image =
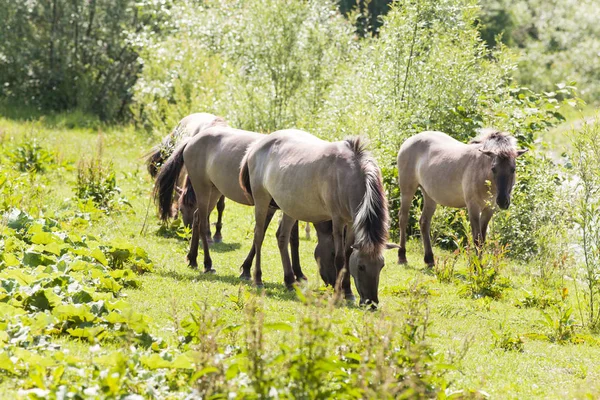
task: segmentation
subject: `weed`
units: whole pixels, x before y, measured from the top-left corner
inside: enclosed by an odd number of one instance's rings
[[[557,305],[552,307],[552,311],[548,312],[542,311],[543,318],[542,323],[550,330],[549,334],[545,335],[549,341],[564,344],[572,341],[575,336],[575,332],[576,322],[572,315],[573,313],[573,309],[568,300],[568,288],[562,288],[560,301]]]
[[[459,259],[460,251],[456,250],[450,255],[444,257],[435,264],[433,268],[433,271],[438,281],[444,283],[450,283],[454,281],[455,277],[455,273],[456,265]]]
[[[505,289],[509,288],[511,284],[508,278],[501,276],[501,272],[506,264],[505,256],[506,252],[506,247],[500,245],[496,242],[490,242],[490,244],[485,246],[478,254],[470,249],[470,247],[466,247],[464,251],[468,261],[469,267],[469,275],[466,283],[461,287],[460,292],[462,295],[474,298],[487,297],[495,299],[501,298]]]
[[[506,327],[504,323],[500,323],[498,331],[491,329],[491,332],[494,339],[493,346],[500,349],[507,351],[511,351],[524,352],[524,343],[522,338],[518,335],[514,335],[511,330]]]
[[[51,165],[55,163],[55,155],[40,145],[35,138],[26,138],[26,141],[15,147],[7,153],[9,160],[22,172],[32,172],[36,173],[45,172]]]
[[[536,290],[530,291],[523,289],[525,293],[523,297],[518,299],[515,305],[520,308],[537,308],[542,310],[555,305],[559,302],[559,301],[544,290]]]

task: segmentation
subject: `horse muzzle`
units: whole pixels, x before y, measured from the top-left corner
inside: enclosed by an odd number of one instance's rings
[[[510,204],[510,200],[508,199],[497,199],[497,204],[501,209],[505,210],[509,208]]]
[[[366,298],[361,297],[359,302],[360,306],[364,306],[369,308],[372,312],[373,311],[377,310],[378,306],[378,299],[373,300],[369,299],[364,299]]]

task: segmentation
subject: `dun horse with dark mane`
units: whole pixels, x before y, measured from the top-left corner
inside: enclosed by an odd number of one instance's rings
[[[182,139],[179,145],[161,168],[155,183],[155,195],[159,205],[160,216],[164,220],[169,219],[173,193],[177,180],[184,166],[187,170],[189,181],[182,196],[183,203],[188,210],[194,210],[192,239],[187,257],[191,266],[196,267],[199,241],[202,241],[205,272],[214,272],[209,250],[207,237],[199,232],[207,232],[208,216],[222,196],[244,205],[252,205],[252,200],[247,198],[239,184],[240,163],[249,146],[265,136],[258,133],[240,130],[221,124],[203,130],[192,137]],[[315,257],[319,265],[321,275],[326,284],[335,285],[335,274],[331,272],[333,268],[332,242],[331,235],[327,235],[329,222],[325,221],[321,226],[314,225],[319,235],[319,242],[315,251]],[[298,251],[298,225],[294,224],[292,243],[293,271],[294,279],[306,279],[301,269]],[[250,271],[255,252],[254,245],[242,266],[243,271],[240,277],[244,279],[250,279]],[[265,230],[276,209],[272,208],[267,210],[268,221],[263,226]]]
[[[284,214],[278,237],[278,243],[283,264],[285,281],[288,286],[294,283],[294,275],[286,248],[294,221],[301,220],[315,223],[332,220],[333,238],[335,250],[335,264],[338,274],[342,273],[342,287],[347,298],[353,299],[348,270],[354,279],[362,303],[378,304],[378,287],[380,273],[384,265],[383,251],[387,248],[388,222],[387,200],[383,188],[381,173],[373,158],[368,154],[361,139],[357,138],[331,143],[299,130],[282,130],[268,135],[251,146],[242,162],[240,183],[255,206],[254,244],[256,251],[256,260],[254,280],[256,285],[262,285],[261,266],[261,250],[269,208],[276,205]]]
[[[467,208],[474,242],[478,247],[485,241],[488,224],[492,216],[496,205],[502,209],[507,209],[510,204],[511,194],[515,181],[516,158],[527,151],[516,149],[516,139],[507,133],[494,130],[488,130],[467,144],[460,142],[441,132],[431,131],[422,132],[410,138],[403,143],[398,154],[397,162],[401,195],[401,207],[399,215],[400,239],[400,247],[398,253],[398,263],[406,263],[406,229],[408,222],[410,205],[419,186],[423,195],[423,208],[420,220],[420,228],[425,251],[424,262],[429,265],[435,264],[430,237],[430,226],[437,204],[457,208]]]

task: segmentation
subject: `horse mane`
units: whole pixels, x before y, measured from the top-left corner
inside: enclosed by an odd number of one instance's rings
[[[490,152],[502,158],[515,158],[517,155],[517,140],[512,136],[509,133],[494,129],[484,129],[480,134],[469,142],[469,144],[481,144],[481,151],[486,152]]]
[[[356,158],[364,175],[365,183],[365,193],[354,218],[355,245],[363,251],[371,255],[380,255],[384,249],[388,238],[388,208],[387,201],[384,190],[381,172],[374,159],[367,150],[367,142],[362,137],[353,137],[346,139],[346,141]]]

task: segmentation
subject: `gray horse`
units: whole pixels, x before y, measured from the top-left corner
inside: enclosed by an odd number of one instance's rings
[[[401,208],[399,213],[400,243],[398,254],[398,262],[402,264],[406,263],[406,229],[408,222],[410,205],[419,186],[423,195],[423,208],[420,220],[421,234],[424,246],[424,262],[430,266],[434,264],[434,259],[430,236],[430,224],[437,205],[459,208],[467,208],[474,242],[478,248],[485,241],[487,228],[495,208],[494,203],[502,209],[508,209],[515,180],[516,158],[527,151],[516,149],[516,139],[507,133],[494,130],[487,130],[468,144],[462,143],[441,132],[431,131],[422,132],[406,140],[399,150],[397,162],[401,195]]]
[[[222,118],[209,113],[195,113],[184,117],[170,134],[163,138],[160,144],[154,147],[146,156],[146,162],[148,171],[153,179],[157,176],[160,168],[172,153],[177,145],[182,139],[192,137],[196,135],[200,132],[212,126],[227,126],[226,121]],[[188,180],[184,174],[180,174],[176,187],[178,198],[176,206],[172,211],[173,216],[176,216],[179,210],[182,216],[182,220],[185,226],[191,227],[193,220],[193,214],[195,210],[195,195]],[[225,205],[225,199],[223,195],[219,200],[216,206],[218,215],[214,237],[211,237],[210,226],[210,222],[208,222],[207,239],[209,242],[213,241],[218,243],[222,241],[222,218]],[[194,207],[187,207],[188,204],[194,204]],[[186,201],[182,201],[185,197]]]
[[[335,249],[335,264],[346,298],[353,299],[348,270],[354,279],[362,303],[378,304],[379,275],[384,265],[383,251],[387,247],[388,223],[387,201],[383,188],[381,173],[373,158],[367,152],[360,137],[332,143],[321,140],[310,134],[299,130],[283,130],[272,133],[251,146],[243,160],[239,182],[255,205],[254,245],[256,249],[256,260],[254,281],[257,286],[262,285],[261,266],[261,248],[264,237],[264,229],[270,206],[276,206],[284,212],[278,239],[286,285],[291,286],[295,280],[287,251],[290,231],[295,221],[302,220],[316,223],[332,219],[332,230]]]
[[[170,204],[176,180],[185,165],[194,195],[188,198],[186,189],[183,194],[183,202],[188,202],[187,208],[196,210],[194,214],[192,238],[187,258],[192,267],[196,267],[199,241],[201,236],[204,254],[204,272],[214,272],[210,255],[206,236],[198,233],[207,231],[207,217],[214,208],[221,195],[243,205],[253,205],[252,201],[248,199],[239,184],[240,163],[249,146],[265,136],[258,133],[240,130],[225,126],[214,126],[199,132],[196,136],[183,139],[178,147],[160,169],[155,186],[155,195],[159,203],[160,217],[165,220],[170,217]],[[330,235],[321,234],[315,253],[321,274],[326,284],[335,285],[335,278],[331,279],[330,269],[333,269],[333,243]],[[306,279],[301,270],[298,251],[298,228],[297,223],[293,230],[292,245],[293,267],[295,279]],[[253,246],[242,266],[243,271],[240,277],[244,279],[250,279],[250,271],[255,252]],[[276,209],[272,208],[267,211],[268,217],[265,230]],[[315,225],[317,232],[328,229],[326,221],[322,227]]]

